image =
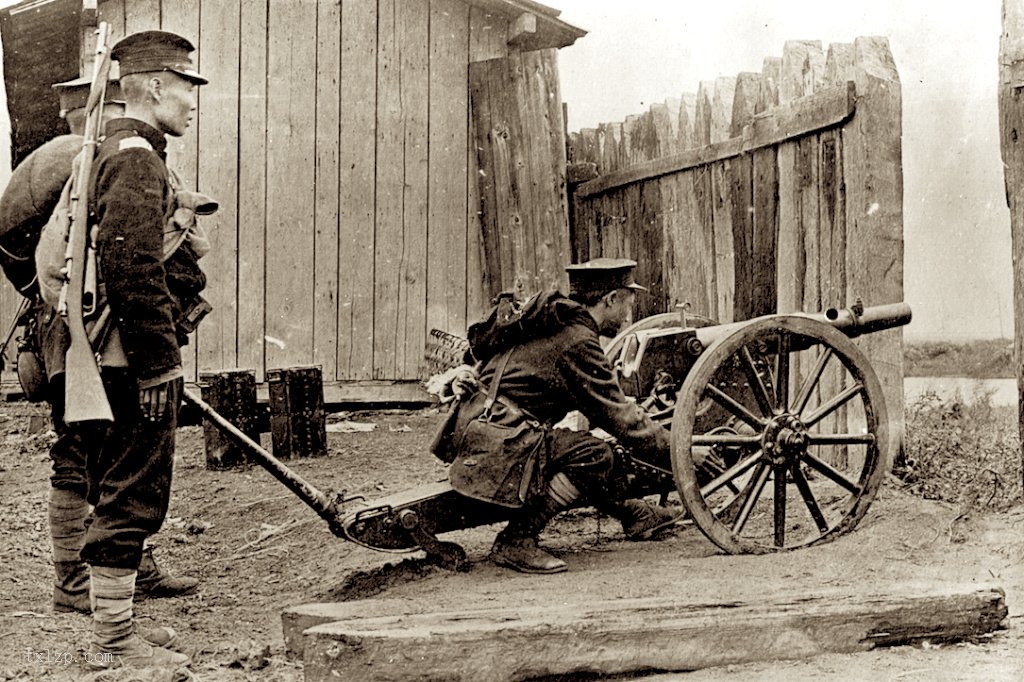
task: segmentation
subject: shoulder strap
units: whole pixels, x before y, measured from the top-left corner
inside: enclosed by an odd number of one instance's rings
[[[496,400],[501,379],[515,347],[506,350],[499,361],[495,375],[491,382],[487,398],[484,404],[484,413],[488,413]]]

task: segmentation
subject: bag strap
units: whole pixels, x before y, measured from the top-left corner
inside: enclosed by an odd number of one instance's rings
[[[515,347],[507,349],[499,361],[495,375],[492,380],[488,394],[484,404],[484,414],[489,414],[490,410],[497,398],[500,382]]]

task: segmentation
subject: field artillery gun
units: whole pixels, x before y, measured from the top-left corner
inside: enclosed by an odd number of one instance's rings
[[[728,553],[768,553],[826,542],[853,529],[865,514],[887,472],[896,439],[888,419],[881,385],[863,353],[850,341],[854,337],[908,324],[912,316],[908,304],[898,303],[868,308],[831,309],[821,314],[770,315],[718,326],[705,318],[669,313],[638,320],[605,347],[626,392],[673,432],[670,460],[650,461],[619,448],[628,463],[633,495],[678,493],[691,521],[714,543]],[[187,399],[327,521],[335,535],[372,549],[389,552],[425,551],[443,565],[455,568],[465,565],[465,553],[458,545],[437,539],[439,534],[507,520],[510,510],[461,496],[446,482],[428,484],[368,503],[349,513],[342,508],[356,498],[326,494],[296,475],[190,393]]]

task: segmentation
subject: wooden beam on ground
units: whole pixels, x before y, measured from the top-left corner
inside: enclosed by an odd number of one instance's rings
[[[855,84],[851,81],[843,85],[825,88],[809,96],[775,107],[769,112],[758,116],[749,124],[744,126],[742,136],[681,152],[605,174],[578,187],[577,196],[584,197],[605,192],[615,188],[729,158],[809,134],[839,126],[851,118],[857,108]]]
[[[307,682],[341,679],[378,680],[465,680],[498,682],[575,674],[609,676],[646,670],[679,671],[770,660],[806,658],[825,653],[854,653],[884,646],[923,641],[950,641],[987,634],[999,628],[1007,613],[1003,590],[994,587],[936,588],[897,587],[890,593],[865,596],[834,592],[756,603],[694,604],[664,599],[628,599],[593,603],[422,614],[395,614],[365,618],[353,617],[352,603],[345,605],[346,619],[305,630],[304,672]]]

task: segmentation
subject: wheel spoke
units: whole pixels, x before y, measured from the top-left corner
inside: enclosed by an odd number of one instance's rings
[[[790,471],[795,484],[808,510],[820,533],[824,534],[830,529],[827,521],[814,496],[806,477],[800,469],[799,463],[791,461]]]
[[[774,529],[774,542],[776,547],[785,547],[786,498],[787,496],[786,484],[787,474],[785,464],[777,464],[773,466],[774,489],[773,493]]]
[[[874,435],[870,433],[864,434],[845,433],[841,434],[830,434],[808,433],[808,442],[815,445],[854,445],[863,444],[870,445],[875,443],[876,439]]]
[[[810,374],[804,382],[794,402],[792,411],[796,414],[802,413],[824,371],[826,365],[833,354],[832,348],[826,346],[823,350]]]
[[[768,390],[756,368],[753,358],[748,348],[745,345],[742,350],[743,369],[749,382],[756,401],[763,415],[768,415],[772,414],[772,402]]]
[[[780,330],[777,337],[776,378],[776,399],[775,404],[778,411],[783,412],[787,410],[789,397],[790,351],[790,335]]]
[[[803,455],[803,460],[810,466],[852,494],[856,494],[860,492],[860,486],[849,479],[842,473],[823,461],[808,453]]]
[[[858,382],[849,388],[835,396],[826,403],[822,405],[810,415],[803,420],[804,424],[808,429],[849,401],[863,391],[863,384]]]
[[[706,499],[714,493],[724,486],[729,485],[737,478],[745,473],[761,460],[761,451],[759,450],[748,458],[739,462],[701,488],[701,495]]]
[[[771,470],[767,463],[761,462],[755,475],[755,481],[743,503],[741,508],[730,530],[735,534],[740,533],[745,525],[752,511],[764,488]]]
[[[734,415],[749,425],[756,428],[762,428],[767,424],[766,420],[751,413],[747,408],[713,384],[708,384],[706,390],[710,394],[713,399],[728,410]]]
[[[760,434],[752,435],[726,434],[704,434],[691,436],[691,444],[695,446],[710,446],[719,445],[728,446],[759,445],[761,438]]]

